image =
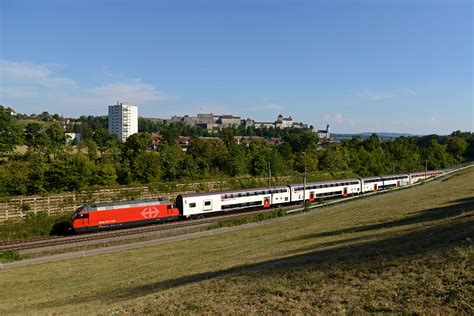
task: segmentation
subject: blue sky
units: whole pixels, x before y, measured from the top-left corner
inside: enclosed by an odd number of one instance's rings
[[[471,1],[251,1],[238,0],[206,1],[87,1],[44,1],[0,0],[0,104],[8,105],[23,113],[38,113],[44,111],[71,116],[86,114],[106,115],[108,105],[120,100],[139,105],[139,115],[147,117],[168,117],[175,115],[204,113],[233,114],[260,120],[274,120],[279,113],[322,129],[329,122],[334,132],[394,131],[421,134],[435,133],[446,134],[456,129],[473,131],[473,6]]]

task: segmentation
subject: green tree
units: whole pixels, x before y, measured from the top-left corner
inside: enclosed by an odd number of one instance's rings
[[[36,122],[32,122],[27,125],[25,129],[24,134],[25,142],[28,147],[34,151],[38,151],[42,148],[48,147],[49,140],[44,128],[43,125]]]
[[[387,142],[385,147],[385,151],[388,155],[388,161],[391,173],[402,172],[410,172],[419,171],[422,164],[420,150],[411,140],[404,137],[401,137],[391,142]]]
[[[162,144],[159,149],[160,157],[163,173],[163,178],[167,180],[174,180],[178,179],[181,174],[180,169],[182,165],[182,160],[184,159],[185,155],[180,147],[176,145]]]
[[[50,154],[53,154],[53,157],[56,157],[61,151],[64,148],[66,140],[65,135],[63,128],[59,125],[60,124],[56,122],[52,124],[46,129],[46,133],[49,139],[49,144],[48,142]]]
[[[72,156],[69,161],[67,165],[67,184],[70,190],[83,190],[89,187],[92,181],[95,177],[95,167],[93,163],[85,156],[81,154]]]
[[[463,156],[470,145],[462,138],[457,136],[449,136],[447,142],[447,151],[459,162],[463,160]]]
[[[108,142],[111,138],[111,136],[109,133],[107,129],[99,127],[100,128],[97,128],[93,136],[93,141],[97,144],[98,148],[101,153],[102,156],[107,149],[107,147]]]
[[[363,146],[369,151],[373,151],[381,147],[379,137],[374,133],[363,142]]]
[[[147,133],[142,133],[138,134],[134,134],[128,137],[123,148],[125,156],[132,160],[136,157],[145,152],[150,144],[151,144],[151,135]]]
[[[0,192],[5,195],[25,195],[28,191],[28,171],[23,162],[14,160],[12,160],[7,162],[4,166],[0,166]]]
[[[256,176],[269,176],[269,163],[271,163],[271,150],[268,144],[264,141],[255,140],[251,142],[249,146],[250,159],[249,164],[249,170],[251,175]]]
[[[67,161],[62,159],[57,159],[52,162],[48,164],[48,168],[46,170],[44,174],[45,183],[45,187],[48,192],[57,192],[69,190],[71,189],[70,179],[69,176],[70,176],[68,168]]]
[[[181,134],[182,128],[183,127],[178,124],[173,123],[169,125],[168,125],[166,129],[162,130],[161,133],[163,137],[163,141],[169,145],[174,145]]]
[[[227,149],[222,139],[214,138],[216,139],[206,139],[194,137],[190,140],[189,146],[187,150],[187,154],[192,156],[198,164],[204,174],[207,174],[209,168],[216,172],[223,169],[221,164],[223,155],[224,157],[227,153]]]
[[[159,180],[161,176],[161,166],[160,161],[159,154],[155,152],[144,152],[139,155],[133,160],[132,176],[134,181],[137,181],[144,184],[155,182]]]
[[[115,165],[112,160],[102,159],[97,163],[96,167],[95,180],[94,178],[93,184],[101,186],[111,186],[116,183],[117,177],[116,169]]]
[[[124,144],[120,141],[116,139],[115,135],[112,135],[111,139],[107,141],[105,146],[105,150],[102,154],[102,156],[112,157],[111,158],[115,161],[119,161],[122,157],[122,152],[124,152]]]
[[[311,150],[304,152],[296,154],[295,169],[300,172],[304,172],[306,166],[306,171],[310,173],[317,172],[318,170],[319,160],[319,156],[316,150]]]
[[[92,126],[91,128],[91,124],[87,121],[83,122],[80,122],[82,123],[76,126],[78,127],[74,129],[74,131],[81,134],[81,138],[82,140],[86,140],[93,139],[94,131]]]
[[[224,168],[225,172],[231,176],[243,175],[248,173],[248,155],[244,147],[235,143],[231,143],[229,146],[228,151],[222,158],[222,165]]]
[[[202,178],[202,173],[200,172],[200,168],[196,161],[193,157],[189,155],[185,155],[184,159],[180,161],[180,166],[179,173],[178,177],[181,178],[193,180],[197,180],[201,178]]]
[[[289,133],[284,137],[284,141],[290,144],[292,148],[293,152],[302,152],[317,149],[319,140],[317,134],[310,130],[305,130],[303,131],[299,131],[295,133]]]
[[[14,120],[9,112],[4,109],[0,109],[0,154],[7,154],[7,155],[11,153],[15,150],[16,146],[21,144],[22,139],[21,138],[21,134],[20,130],[16,124],[15,124]]]
[[[447,153],[446,148],[448,146],[439,144],[436,139],[432,139],[429,146],[426,148],[424,157],[428,163],[428,168],[431,170],[439,169],[447,167],[453,163],[451,156]]]
[[[344,148],[339,145],[331,145],[323,151],[323,153],[319,162],[321,170],[327,170],[334,171],[347,169],[348,163],[347,165],[348,155]]]
[[[27,153],[26,157],[27,161],[27,168],[29,172],[27,185],[28,189],[28,194],[41,194],[46,192],[45,185],[45,172],[47,168],[47,165],[44,157],[37,153]]]
[[[83,147],[84,145],[87,149],[87,152],[89,160],[93,162],[97,159],[98,155],[97,150],[98,152],[98,148],[96,142],[91,139],[86,139],[88,140],[83,141]]]

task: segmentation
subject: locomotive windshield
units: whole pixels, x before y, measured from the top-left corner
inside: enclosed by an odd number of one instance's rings
[[[74,212],[71,216],[72,221],[73,220],[79,217],[78,215],[83,211],[86,209],[87,209],[87,205],[84,205],[82,206],[75,211]]]

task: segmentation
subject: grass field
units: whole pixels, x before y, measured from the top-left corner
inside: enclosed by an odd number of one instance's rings
[[[387,195],[377,196],[295,217],[278,218],[275,223],[230,233],[106,255],[95,256],[10,270],[0,271],[0,313],[41,314],[63,313],[86,314],[149,314],[194,313],[218,314],[279,313],[301,314],[318,313],[359,313],[376,312],[433,314],[446,313],[473,314],[474,281],[473,268],[474,254],[472,241],[474,229],[474,171],[465,171],[446,180]]]

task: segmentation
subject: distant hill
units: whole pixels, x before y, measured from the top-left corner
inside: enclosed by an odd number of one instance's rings
[[[419,136],[414,134],[406,133],[386,132],[362,132],[364,133],[350,134],[340,134],[332,133],[331,136],[333,138],[345,139],[346,138],[351,138],[354,136],[359,136],[362,138],[366,138],[370,137],[373,133],[377,134],[380,138],[397,138],[402,136],[406,137]]]
[[[412,136],[417,136],[417,135],[406,133],[387,132],[365,132],[363,133],[357,134],[362,137],[369,137],[374,133],[378,135],[380,137],[384,137],[395,138],[403,136],[407,137]]]

